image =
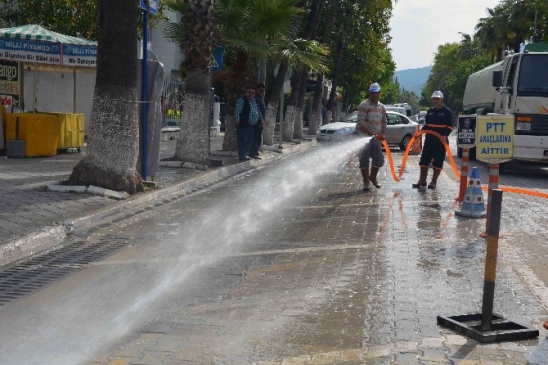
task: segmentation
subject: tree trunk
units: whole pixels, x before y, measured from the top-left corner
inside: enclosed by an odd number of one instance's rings
[[[226,104],[226,114],[225,129],[223,141],[223,151],[237,151],[237,142],[236,129],[234,123],[234,113],[236,101],[242,94],[243,89],[247,86],[248,81],[247,78],[250,60],[249,59],[249,55],[242,51],[239,51],[229,76],[228,82],[226,86],[226,93],[227,97]],[[257,84],[254,84],[253,87]]]
[[[311,104],[311,112],[309,120],[309,124],[308,135],[314,135],[317,133],[318,127],[322,125],[322,115],[321,111],[322,107],[323,91],[323,85],[324,75],[318,75],[316,82],[316,87],[312,103]]]
[[[74,168],[68,181],[69,185],[93,185],[117,191],[124,191],[130,194],[144,191],[141,177],[136,168],[139,150],[139,126],[137,100],[137,29],[135,22],[137,15],[137,2],[130,0],[118,1],[100,0],[97,73],[90,123],[90,131],[87,154]]]
[[[336,108],[336,95],[337,97],[336,89],[338,85],[338,81],[340,72],[340,66],[342,59],[343,52],[345,47],[348,26],[346,22],[343,26],[338,44],[337,50],[335,56],[334,63],[335,65],[333,75],[332,83],[332,87],[327,106],[328,112],[335,117],[334,122],[338,121],[338,114]]]
[[[296,100],[296,107],[294,117],[294,139],[303,139],[303,116],[306,93],[306,86],[308,79],[309,73],[307,69],[303,69],[300,73],[300,80],[298,84],[298,90]],[[312,3],[307,24],[304,35],[304,38],[309,39],[314,39],[316,38],[322,12],[325,4],[325,0],[314,0]],[[316,132],[314,129],[314,135]],[[310,117],[309,122],[310,124]]]
[[[282,61],[279,66],[275,81],[271,91],[270,97],[268,101],[267,113],[265,125],[263,131],[263,144],[268,145],[272,145],[273,143],[277,108],[278,110],[280,96],[282,91],[286,75],[289,69],[289,65],[287,61]]]
[[[183,43],[185,54],[184,65],[187,71],[187,76],[185,86],[185,97],[183,105],[182,123],[176,146],[175,158],[187,162],[205,165],[209,165],[210,143],[209,139],[211,115],[211,75],[210,66],[214,42],[213,32],[215,23],[214,19],[214,5],[213,0],[187,0],[188,6],[183,15],[181,21],[184,25],[187,37]]]
[[[293,138],[294,130],[293,124],[295,111],[295,106],[291,104],[288,103],[286,111],[282,125],[282,141],[285,142],[293,142]]]
[[[188,73],[185,85],[185,97],[183,106],[182,121],[181,129],[178,138],[174,158],[182,161],[205,165],[210,165],[210,135],[211,107],[211,73]]]
[[[297,99],[293,121],[294,125],[294,132],[293,139],[303,139],[303,116],[304,104],[306,93],[306,85],[308,77],[308,71],[303,69],[300,73],[300,81],[298,82]]]
[[[319,126],[323,125],[325,122],[321,111],[323,106],[323,100],[325,96],[323,94],[324,89],[323,85],[324,75],[318,75],[317,80],[316,87],[311,108],[311,115],[309,121],[309,126],[308,135],[315,135]],[[323,39],[323,44],[329,44],[337,12],[337,0],[331,0],[328,21],[325,28]]]
[[[266,117],[265,126],[263,129],[263,145],[273,145],[274,143],[275,123],[277,114],[279,110],[279,98],[275,101],[269,101],[266,111]]]

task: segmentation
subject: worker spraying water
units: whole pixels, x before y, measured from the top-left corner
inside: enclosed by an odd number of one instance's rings
[[[377,175],[380,169],[384,164],[384,158],[382,150],[382,142],[385,138],[387,124],[386,107],[379,101],[381,88],[378,83],[371,83],[369,90],[369,98],[362,102],[358,107],[358,118],[356,128],[359,132],[367,136],[373,137],[368,140],[358,153],[361,173],[363,182],[363,191],[367,192],[370,191],[370,183],[377,188],[381,187],[377,179]]]

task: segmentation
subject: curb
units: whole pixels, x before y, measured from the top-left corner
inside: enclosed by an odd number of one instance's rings
[[[11,264],[42,252],[60,243],[71,233],[81,230],[91,229],[97,226],[97,222],[106,220],[105,219],[156,201],[182,195],[220,180],[234,176],[243,172],[257,169],[279,158],[283,158],[292,154],[306,150],[315,146],[315,141],[308,141],[284,147],[284,151],[278,155],[274,155],[270,158],[259,161],[252,160],[218,168],[193,178],[122,200],[116,201],[110,206],[102,208],[93,213],[81,216],[49,226],[2,244],[0,248],[0,266]]]

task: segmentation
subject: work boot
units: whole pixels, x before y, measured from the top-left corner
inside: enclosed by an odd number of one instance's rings
[[[370,190],[369,183],[369,168],[362,168],[364,169],[360,169],[362,175],[363,185],[363,189],[364,191],[368,191]]]
[[[377,179],[377,175],[379,170],[379,167],[373,166],[371,168],[370,175],[369,179],[373,185],[377,188],[379,188],[382,186],[378,183]]]
[[[429,185],[428,186],[429,189],[436,189],[437,182],[438,178],[441,173],[441,171],[443,170],[434,168],[432,179]]]
[[[419,188],[426,187],[427,183],[426,183],[428,172],[428,166],[421,166],[420,169],[420,174],[419,181],[416,183],[412,184],[412,187],[415,188]]]

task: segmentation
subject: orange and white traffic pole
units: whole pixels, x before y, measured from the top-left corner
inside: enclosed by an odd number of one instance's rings
[[[465,196],[468,183],[468,172],[469,152],[469,148],[463,148],[462,152],[461,169],[461,176],[460,181],[459,196],[454,200],[461,202],[463,201]]]
[[[489,172],[488,193],[487,206],[486,223],[486,227],[485,232],[481,233],[479,236],[484,238],[488,238],[488,233],[490,221],[491,210],[492,192],[494,189],[498,189],[499,181],[499,164],[491,164]]]

